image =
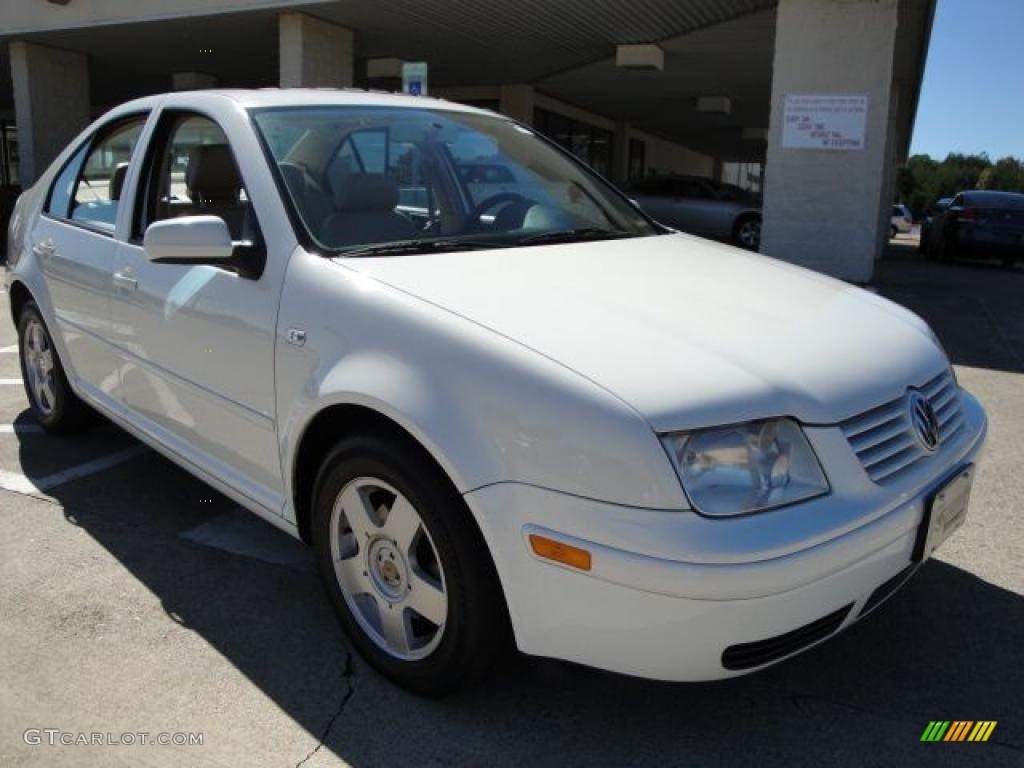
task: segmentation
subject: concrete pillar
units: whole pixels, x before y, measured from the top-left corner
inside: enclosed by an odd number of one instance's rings
[[[279,83],[281,87],[351,87],[353,83],[354,61],[354,36],[352,30],[302,13],[283,13],[278,16],[279,30]]]
[[[532,125],[534,121],[535,90],[532,86],[523,84],[501,85],[499,97],[499,111],[504,114],[526,125]]]
[[[19,145],[19,180],[25,188],[39,177],[70,140],[90,123],[88,61],[86,55],[15,40],[9,47],[16,122]]]
[[[765,175],[764,213],[761,252],[856,282],[869,282],[888,227],[881,208],[890,204],[888,184],[895,102],[892,91],[898,0],[780,0],[777,13],[770,124]],[[868,101],[863,149],[847,150],[782,148],[785,96],[789,94],[867,95]]]
[[[631,124],[627,121],[618,121],[615,126],[613,142],[613,152],[611,172],[611,182],[618,184],[622,184],[629,180],[629,159]]]
[[[215,76],[199,72],[175,72],[173,75],[173,90],[177,91],[198,90],[215,88],[217,84],[217,80]]]

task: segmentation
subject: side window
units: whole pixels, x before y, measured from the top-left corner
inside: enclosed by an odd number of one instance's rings
[[[91,144],[74,189],[70,210],[70,218],[108,232],[113,232],[119,207],[122,189],[131,158],[146,119],[143,115],[121,123],[100,136]]]
[[[51,188],[49,198],[45,209],[46,213],[56,218],[65,219],[69,217],[69,211],[76,182],[89,145],[87,141],[71,158],[57,177]]]
[[[169,113],[163,117],[151,155],[147,160],[148,175],[146,191],[145,215],[141,219],[135,235],[140,237],[148,225],[161,220],[194,215],[214,215],[224,220],[234,240],[252,239],[254,230],[254,215],[233,153],[222,129],[208,117],[191,114]]]

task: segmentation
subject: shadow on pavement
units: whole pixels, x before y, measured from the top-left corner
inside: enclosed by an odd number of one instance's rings
[[[941,561],[928,562],[903,590],[861,623],[803,655],[753,676],[706,684],[666,684],[621,677],[549,660],[515,657],[481,689],[442,700],[420,700],[388,684],[350,653],[315,575],[203,545],[181,534],[234,512],[234,504],[157,455],[150,452],[126,465],[52,489],[69,523],[84,530],[159,599],[168,617],[204,640],[322,746],[321,756],[335,755],[358,767],[405,763],[425,766],[656,765],[1021,765],[1024,761],[1024,598]],[[880,261],[876,280],[883,294],[909,306],[931,322],[958,364],[1024,372],[1024,273],[974,266],[921,264],[916,259]],[[923,744],[918,741],[929,720],[998,720],[989,744]],[[21,465],[30,476],[45,475],[73,441],[56,441],[37,434],[18,434]],[[248,524],[262,542],[277,535],[282,550],[296,544],[253,516]],[[123,435],[100,428],[77,445],[91,452],[96,441],[123,444]],[[175,686],[195,685],[195,697],[217,681],[197,681],[174,669]],[[261,764],[261,755],[253,753],[247,764]],[[152,658],[164,659],[159,646]]]
[[[906,587],[860,624],[803,655],[754,676],[708,684],[670,684],[631,679],[549,660],[515,657],[481,689],[442,700],[422,700],[393,687],[357,659],[352,658],[314,574],[285,568],[188,542],[179,534],[234,509],[233,504],[159,457],[151,453],[117,472],[72,483],[55,490],[69,522],[84,529],[158,598],[170,618],[198,634],[315,739],[326,739],[321,752],[331,752],[357,767],[414,761],[419,765],[633,765],[638,764],[817,765],[854,759],[860,765],[1022,764],[1024,739],[1021,704],[1024,676],[1024,598],[939,561],[928,562]],[[920,744],[919,739],[929,719],[999,720],[989,744]],[[197,496],[214,497],[209,507],[197,508]],[[281,532],[281,547],[294,543]],[[268,525],[252,516],[254,529]]]

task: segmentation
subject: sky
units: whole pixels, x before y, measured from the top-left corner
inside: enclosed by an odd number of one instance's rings
[[[938,0],[927,63],[912,141],[911,154],[923,153],[942,160],[949,152],[974,153],[986,152],[993,161],[1008,154],[1024,159],[1024,0]]]

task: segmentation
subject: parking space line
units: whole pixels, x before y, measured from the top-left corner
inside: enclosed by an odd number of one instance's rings
[[[2,378],[0,381],[0,385],[22,385],[22,378]]]
[[[147,446],[139,444],[117,452],[39,478],[31,478],[21,473],[4,470],[0,470],[0,489],[31,495],[45,494],[49,490],[71,481],[83,478],[118,465],[149,451]]]
[[[0,434],[10,434],[37,433],[43,431],[42,426],[38,424],[28,423],[17,423],[15,424],[0,424]]]
[[[17,344],[12,345],[0,348],[0,354],[10,353],[14,353],[18,352],[19,348]]]

